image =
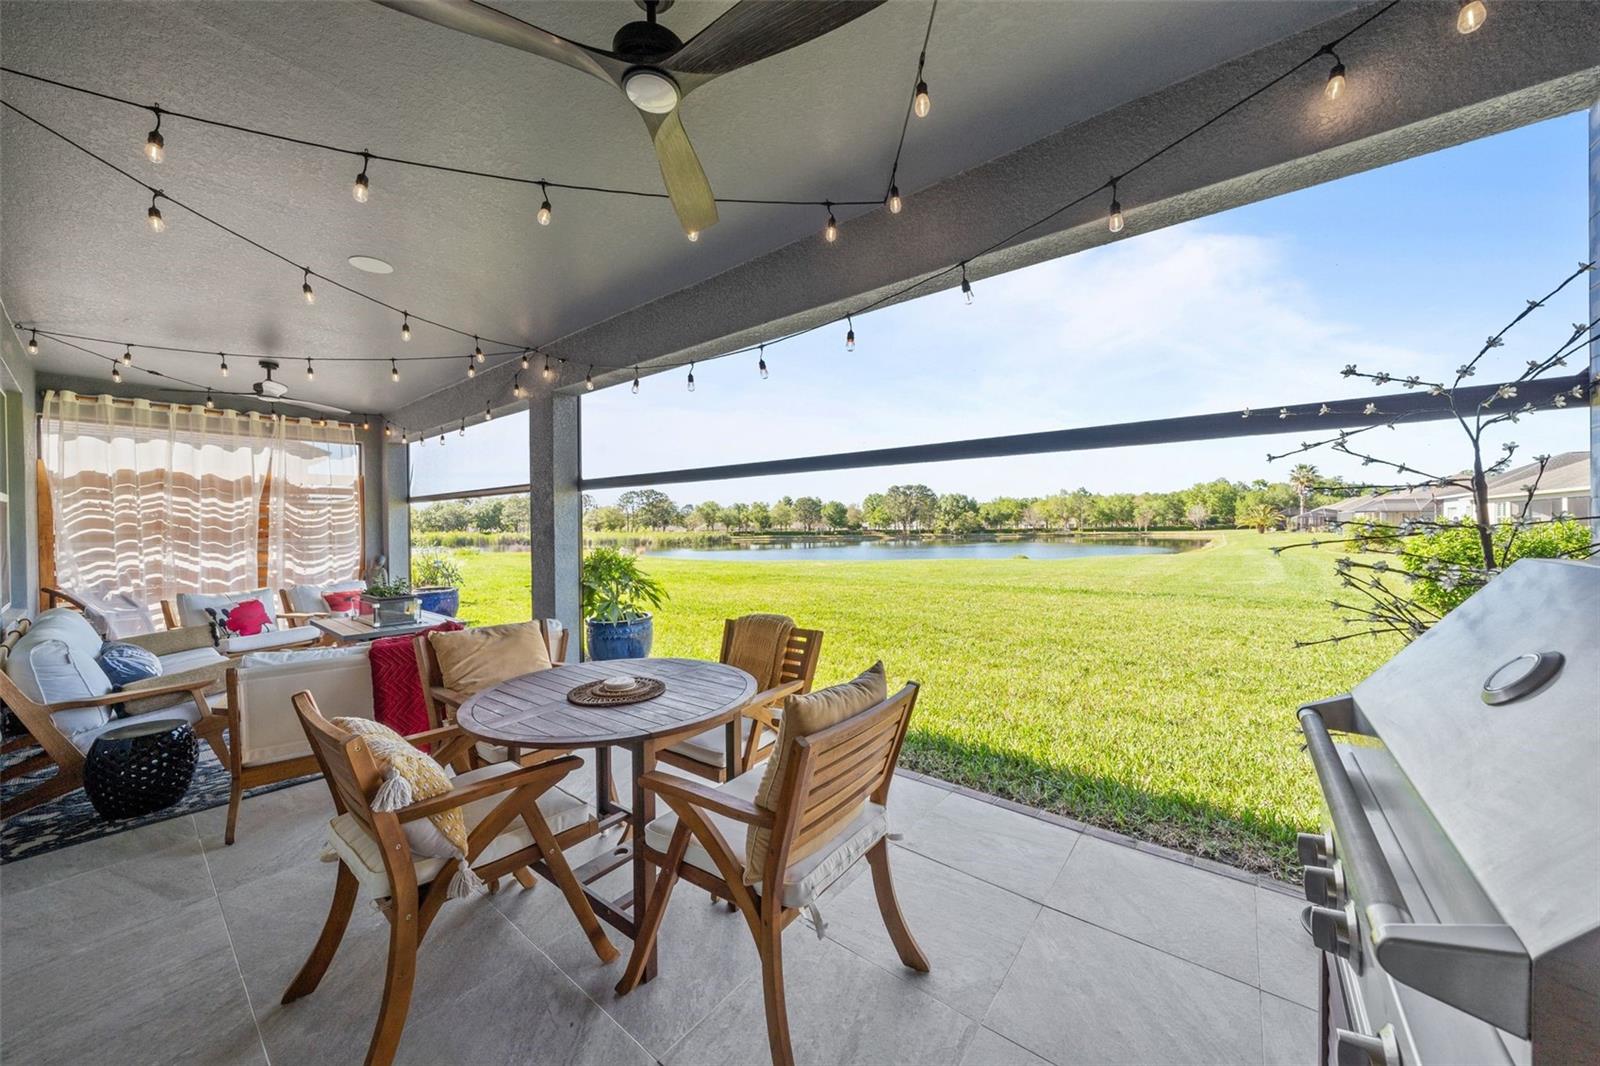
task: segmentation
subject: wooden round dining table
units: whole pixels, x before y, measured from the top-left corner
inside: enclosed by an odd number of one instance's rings
[[[656,815],[655,797],[640,785],[641,776],[655,767],[660,750],[712,728],[723,726],[726,766],[736,766],[739,739],[739,713],[757,689],[755,679],[745,671],[716,662],[673,658],[646,658],[568,664],[511,679],[474,694],[455,713],[459,728],[474,738],[511,749],[514,758],[532,752],[593,748],[596,777],[595,801],[601,832],[625,822],[630,830],[619,845],[574,869],[598,917],[632,939],[654,883],[654,862],[645,842],[645,828]],[[624,706],[579,706],[567,701],[567,694],[581,684],[624,675],[660,679],[666,686],[660,696]],[[615,799],[610,751],[618,746],[631,755],[631,789],[626,806]],[[632,867],[632,890],[617,898],[606,898],[592,886],[605,875],[629,863]],[[650,959],[645,976],[654,976],[656,959]]]

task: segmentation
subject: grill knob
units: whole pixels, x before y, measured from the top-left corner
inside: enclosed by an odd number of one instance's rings
[[[1297,836],[1297,849],[1299,861],[1306,866],[1318,866],[1327,864],[1334,856],[1334,845],[1330,834],[1322,833],[1312,834],[1300,832]]]
[[[1327,906],[1313,905],[1309,910],[1310,927],[1313,941],[1319,949],[1348,959],[1351,955],[1351,916],[1346,910]]]
[[[1337,1049],[1336,1060],[1338,1066],[1402,1066],[1402,1059],[1392,1025],[1384,1025],[1375,1037],[1343,1029],[1335,1029],[1335,1041]]]
[[[1344,886],[1341,864],[1336,861],[1331,867],[1311,865],[1305,866],[1303,878],[1305,898],[1312,903],[1324,907],[1335,907],[1341,905]]]

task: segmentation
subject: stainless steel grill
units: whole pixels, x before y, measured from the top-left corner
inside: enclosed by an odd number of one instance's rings
[[[1305,924],[1323,953],[1323,1061],[1348,1065],[1600,1062],[1600,566],[1566,561],[1523,559],[1347,694],[1300,708],[1300,722],[1324,797],[1324,832],[1300,836],[1308,908]],[[1358,735],[1335,744],[1329,731]]]

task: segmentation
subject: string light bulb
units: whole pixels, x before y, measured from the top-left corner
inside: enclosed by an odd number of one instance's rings
[[[384,434],[386,438],[392,438],[392,434],[393,428],[391,424],[386,423],[384,427]]]
[[[966,262],[961,262],[961,281],[960,288],[964,298],[964,302],[968,305],[972,305],[974,298],[974,294],[967,276],[966,267]]]
[[[1460,0],[1457,22],[1457,29],[1460,34],[1465,35],[1475,32],[1482,26],[1486,18],[1486,6],[1483,0]]]
[[[315,376],[314,366],[310,357],[306,358],[306,376],[308,380],[314,380]]]
[[[205,408],[209,410],[215,408],[215,402],[213,398],[211,389],[207,387],[205,401]]]
[[[409,322],[409,313],[403,311],[403,320],[401,334],[401,338],[403,342],[410,342],[412,334]]]
[[[550,357],[547,353],[544,358],[542,373],[543,380],[548,383],[554,380],[555,374],[550,359]]]
[[[309,281],[310,272],[308,268],[304,268],[304,275],[302,292],[305,302],[309,305],[315,304],[315,293]]]
[[[391,357],[391,382],[396,383],[400,382],[400,374],[396,360]]]
[[[593,391],[595,387],[592,374],[593,367],[591,365],[586,373],[585,382],[584,384],[586,391]]]
[[[887,207],[891,214],[897,214],[901,213],[903,207],[903,203],[897,184],[891,184],[887,200]]]
[[[631,390],[632,394],[637,395],[640,390],[640,381],[638,368],[635,366]]]
[[[855,333],[853,327],[853,318],[847,314],[847,332],[845,340],[845,345],[847,352],[854,352],[856,343]]]
[[[370,187],[367,172],[367,167],[370,157],[368,153],[362,152],[362,168],[355,179],[352,189],[354,199],[359,203],[365,203],[369,201]]]
[[[163,216],[156,203],[157,199],[161,194],[156,190],[152,195],[151,204],[147,212],[148,225],[152,232],[159,233],[164,232],[166,225]]]
[[[695,390],[694,364],[692,361],[687,376],[687,391],[694,392]]]
[[[688,230],[686,233],[686,239],[692,243],[698,243],[700,236],[699,230]]]
[[[828,210],[828,215],[824,231],[824,238],[829,243],[835,243],[838,237],[838,228],[837,223],[831,208],[831,202],[824,205]]]
[[[487,422],[492,419],[491,405],[486,403],[484,414],[484,421]]]
[[[475,347],[473,354],[473,358],[475,362],[480,364],[484,362],[485,356],[478,338],[474,336]]]
[[[549,226],[552,218],[552,208],[548,196],[548,191],[545,183],[541,182],[542,201],[537,213],[537,221],[540,226]]]
[[[121,358],[122,364],[131,366],[133,362],[133,356],[131,350],[131,345],[125,345],[125,350]]]
[[[27,350],[30,355],[37,355],[39,351],[39,347],[37,339],[37,330],[35,329],[30,332],[30,338],[27,344]]]
[[[530,367],[530,356],[529,351],[525,349],[520,358],[520,369],[524,371],[528,370]]]
[[[919,79],[915,89],[913,108],[915,115],[919,118],[926,118],[931,110],[931,99],[926,81]]]
[[[477,372],[475,361],[469,357],[467,372],[467,377],[470,379],[475,378]]]
[[[761,378],[766,381],[769,377],[769,373],[767,365],[764,358],[764,343],[759,347],[758,364],[758,370]]]
[[[370,421],[367,416],[363,416],[363,420],[361,426],[362,430],[366,431],[370,430]]]
[[[119,366],[113,361],[111,376],[113,383],[121,383],[122,377]]]
[[[514,398],[519,399],[523,398],[524,394],[524,390],[520,383],[520,374],[514,378],[513,393]]]
[[[229,376],[229,370],[225,355],[224,353],[218,352],[219,356],[220,364],[219,368],[221,377],[225,379]]]
[[[164,138],[160,132],[161,112],[158,106],[151,108],[155,116],[155,128],[149,132],[144,149],[144,153],[150,162],[158,164],[164,161]]]
[[[465,418],[463,418],[460,423],[458,435],[464,437],[465,434],[466,422]]]
[[[1346,68],[1330,47],[1324,51],[1334,60],[1334,64],[1330,70],[1324,90],[1326,98],[1330,101],[1337,101],[1345,90],[1346,82]]]

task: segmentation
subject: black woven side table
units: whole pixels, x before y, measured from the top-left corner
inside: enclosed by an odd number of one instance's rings
[[[189,788],[198,758],[198,740],[189,724],[169,719],[147,722],[133,721],[105,732],[95,740],[86,758],[84,788],[94,808],[104,819],[113,820],[148,815],[176,803]]]

